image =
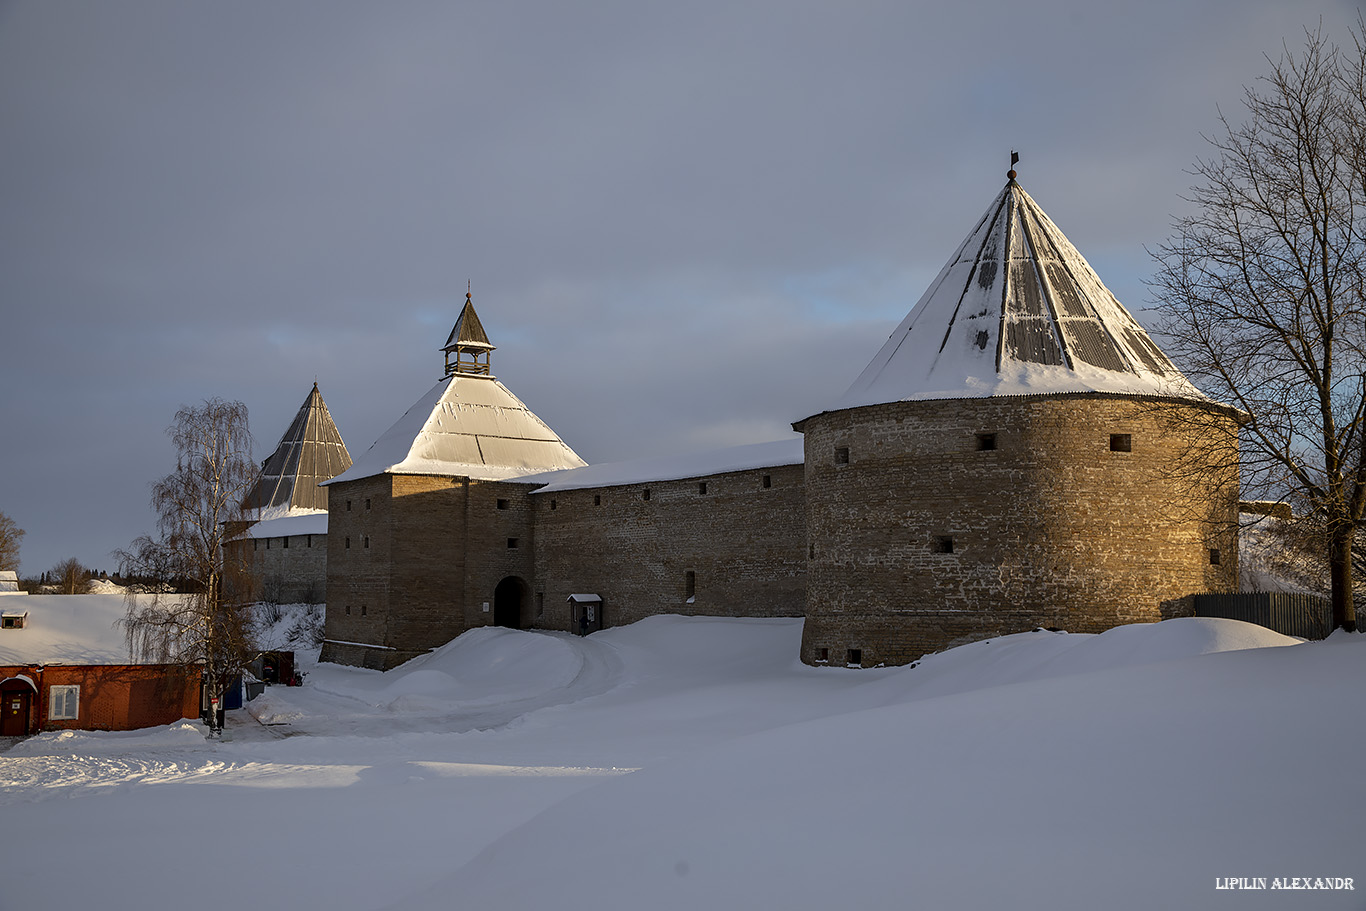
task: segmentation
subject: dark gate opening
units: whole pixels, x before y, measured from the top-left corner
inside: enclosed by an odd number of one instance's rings
[[[494,625],[515,629],[522,628],[521,620],[526,588],[525,583],[517,577],[505,577],[497,586],[494,595]]]

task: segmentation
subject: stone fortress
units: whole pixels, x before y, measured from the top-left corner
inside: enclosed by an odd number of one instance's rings
[[[808,664],[898,665],[955,644],[1041,627],[1087,633],[1172,615],[1188,594],[1234,589],[1237,582],[1237,430],[1242,414],[1209,400],[1187,382],[1010,172],[1006,185],[881,351],[836,405],[795,422],[804,439],[653,460],[588,466],[491,373],[492,346],[469,297],[445,345],[445,376],[354,463],[322,484],[327,493],[325,660],[386,670],[484,624],[586,633],[663,613],[740,617],[806,617],[800,658]],[[1190,471],[1192,453],[1208,461],[1209,470]]]

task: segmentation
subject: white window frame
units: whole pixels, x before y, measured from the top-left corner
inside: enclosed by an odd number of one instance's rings
[[[61,685],[49,687],[49,720],[77,720],[79,712],[80,685]]]

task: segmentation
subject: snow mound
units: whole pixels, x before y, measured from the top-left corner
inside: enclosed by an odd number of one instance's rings
[[[135,750],[154,750],[204,746],[206,728],[202,723],[186,719],[166,726],[119,732],[65,730],[34,735],[14,745],[5,755],[10,757],[56,755],[68,756],[73,755],[120,754]]]
[[[1254,624],[1219,618],[1179,618],[1156,623],[1133,624],[1117,627],[1100,634],[1075,634],[1037,630],[964,645],[923,658],[915,667],[873,684],[893,693],[919,699],[1059,677],[1157,663],[1220,652],[1296,645],[1303,641]]]
[[[1344,793],[1316,800],[1292,785],[1298,769],[1317,767],[1324,755],[1349,756],[1360,750],[1360,733],[1351,723],[1315,724],[1312,737],[1284,736],[1274,720],[1294,717],[1312,703],[1317,719],[1354,717],[1359,687],[1366,684],[1362,636],[1336,650],[1315,642],[1282,649],[1285,640],[1214,624],[1132,627],[1111,639],[1030,634],[1002,640],[1024,651],[1042,650],[1055,670],[1079,671],[1108,658],[1134,663],[1080,677],[1076,673],[937,699],[916,698],[753,733],[580,791],[493,842],[474,860],[392,907],[406,911],[447,907],[453,894],[471,907],[551,907],[563,895],[593,909],[824,908],[847,904],[852,891],[861,905],[944,909],[1045,908],[1067,911],[1102,906],[1115,910],[1215,906],[1214,881],[1222,864],[1237,862],[1273,872],[1288,864],[1345,875],[1359,864],[1360,806],[1366,787],[1358,775],[1336,784]],[[986,643],[956,651],[992,677],[1002,672]],[[614,858],[609,871],[564,848],[592,832],[594,854]],[[1313,902],[1316,907],[1357,907],[1350,892]],[[1255,902],[1249,908],[1289,908],[1287,903]],[[1073,659],[1054,645],[1072,639]],[[929,664],[896,675],[915,678]]]
[[[360,675],[328,665],[319,665],[310,675],[312,686],[331,695],[352,699],[391,713],[429,713],[530,699],[568,687],[581,672],[584,660],[568,634],[522,631],[485,626],[467,632],[443,646],[383,674]],[[292,707],[281,708],[286,697],[278,697],[252,714],[267,723],[298,720]]]

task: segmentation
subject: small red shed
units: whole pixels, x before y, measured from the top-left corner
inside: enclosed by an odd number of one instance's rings
[[[198,667],[131,662],[117,622],[126,613],[123,595],[22,595],[25,622],[20,626],[0,627],[0,736],[17,736],[58,729],[127,730],[170,723],[199,716],[201,681]],[[16,607],[21,597],[5,597],[5,608]]]

